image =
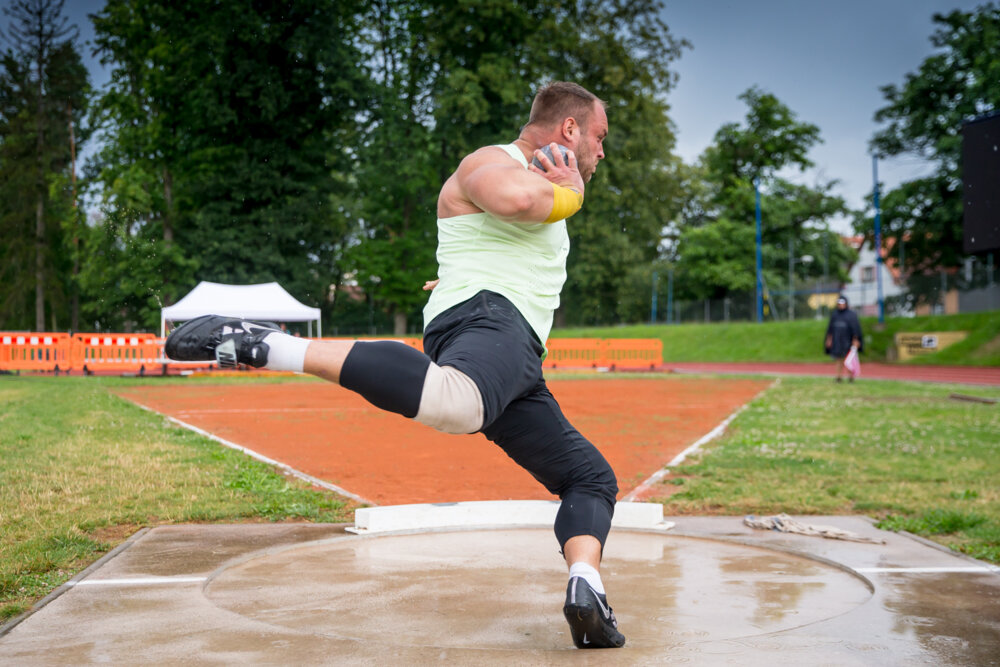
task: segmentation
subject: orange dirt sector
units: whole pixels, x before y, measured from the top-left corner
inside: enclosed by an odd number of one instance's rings
[[[390,504],[517,499],[553,499],[546,489],[480,434],[455,436],[443,434],[401,416],[376,409],[358,395],[331,384],[293,382],[280,384],[169,386],[145,386],[119,390],[118,395],[332,483],[377,504]],[[660,377],[642,378],[555,379],[547,382],[569,420],[602,451],[618,475],[621,498],[771,383],[763,380]]]

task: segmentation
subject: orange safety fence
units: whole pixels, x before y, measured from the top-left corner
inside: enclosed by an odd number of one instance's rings
[[[70,335],[66,333],[36,333],[0,332],[0,370],[16,371],[25,370],[54,371],[69,371],[71,365],[70,352]]]
[[[603,365],[613,370],[622,368],[647,369],[651,370],[662,365],[662,341],[658,339],[603,339],[602,344],[605,363]]]
[[[0,332],[0,371],[52,371],[115,372],[119,373],[181,370],[192,367],[190,363],[179,363],[164,359],[163,340],[150,333],[126,334],[118,333],[92,334]],[[561,368],[654,369],[662,364],[662,342],[656,339],[554,338],[547,341],[548,354],[543,364],[544,368]],[[422,339],[416,337],[386,338],[326,338],[313,340],[395,340],[422,351]],[[197,362],[206,367],[214,366],[215,362]]]
[[[602,356],[601,339],[593,338],[560,338],[556,339],[550,338],[547,343],[548,354],[543,363],[543,368],[596,368],[604,365]]]
[[[620,368],[633,368],[654,369],[662,364],[662,342],[658,339],[617,339],[575,338],[552,338],[547,341],[548,354],[542,366],[548,368],[607,368],[613,370]]]
[[[74,334],[72,341],[72,360],[74,369],[89,372],[102,371],[135,372],[146,370],[152,370],[162,362],[161,342],[154,334],[139,333],[137,334]]]

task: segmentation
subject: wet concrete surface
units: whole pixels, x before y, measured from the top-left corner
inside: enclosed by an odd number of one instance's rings
[[[164,526],[143,533],[0,638],[0,664],[285,664],[640,665],[985,665],[1000,664],[1000,572],[980,562],[958,556],[906,536],[879,531],[859,517],[796,517],[804,523],[831,525],[880,540],[885,544],[849,542],[750,529],[737,517],[672,517],[676,529],[665,533],[613,529],[602,568],[605,584],[628,643],[622,650],[577,651],[560,612],[565,589],[565,569],[551,530],[537,528],[477,529],[358,536],[339,526],[305,524]]]

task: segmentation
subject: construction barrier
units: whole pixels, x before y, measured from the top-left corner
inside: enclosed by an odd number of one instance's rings
[[[550,338],[547,343],[548,354],[543,363],[543,368],[596,368],[604,365],[602,354],[601,339],[593,338],[562,338],[554,339]]]
[[[117,373],[152,371],[160,365],[156,362],[162,359],[161,342],[154,334],[142,333],[138,334],[74,334],[72,338],[72,362],[73,368],[87,373],[111,371]]]
[[[163,340],[150,333],[128,334],[115,333],[101,334],[30,333],[0,332],[0,371],[82,372],[89,373],[99,372],[152,374],[189,369],[195,364],[207,369],[217,366],[214,361],[184,363],[167,360],[163,352]],[[656,339],[553,338],[547,342],[548,353],[542,367],[554,369],[584,368],[595,369],[654,369],[662,365],[662,342]],[[395,340],[423,352],[422,339],[414,337],[361,339],[347,338],[327,338],[314,340]]]
[[[632,369],[647,369],[652,370],[662,365],[662,341],[658,339],[603,339],[602,345],[604,365],[612,370],[627,368]]]
[[[0,370],[15,371],[27,370],[32,371],[49,371],[54,372],[69,371],[71,366],[70,351],[70,335],[66,333],[32,333],[0,332]]]
[[[547,343],[548,355],[543,363],[544,368],[604,368],[612,370],[627,368],[632,369],[654,369],[662,365],[662,340],[656,339],[550,338]]]

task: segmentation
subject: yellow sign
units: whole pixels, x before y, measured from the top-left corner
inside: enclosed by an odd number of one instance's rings
[[[817,310],[822,306],[826,307],[828,310],[832,310],[836,307],[836,302],[839,297],[839,292],[831,292],[829,293],[817,293],[811,294],[808,298],[808,303],[811,309]]]
[[[894,337],[894,341],[899,360],[904,361],[919,356],[934,353],[966,338],[968,333],[964,331],[949,331],[942,332],[897,333]]]

